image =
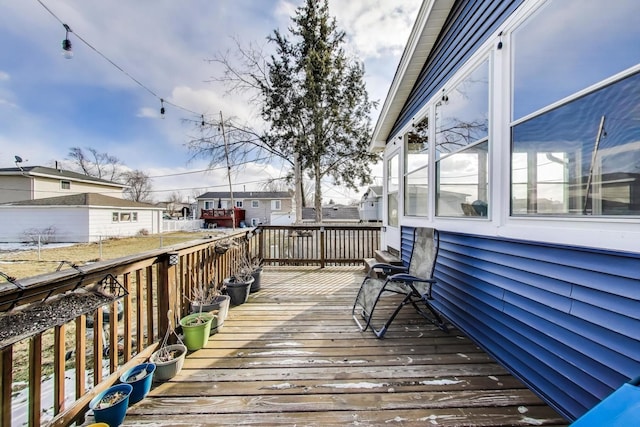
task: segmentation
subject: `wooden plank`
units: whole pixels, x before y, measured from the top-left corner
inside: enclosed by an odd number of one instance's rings
[[[54,366],[54,400],[53,404],[54,416],[64,410],[65,392],[65,325],[61,325],[54,328],[54,358],[53,362]]]
[[[484,407],[490,402],[492,407],[541,405],[541,400],[527,390],[512,389],[503,391],[493,390],[470,390],[411,393],[395,392],[391,393],[325,394],[301,395],[276,395],[256,396],[248,399],[243,396],[192,396],[189,405],[178,404],[178,397],[175,404],[165,397],[147,399],[129,410],[134,413],[139,412],[149,414],[163,413],[170,416],[201,413],[241,413],[245,412],[262,413],[296,411],[312,412],[321,411],[377,411],[404,409],[432,409]]]
[[[245,396],[275,394],[330,394],[377,393],[439,391],[480,390],[487,389],[502,390],[523,388],[523,384],[508,374],[499,377],[481,376],[462,376],[438,378],[400,378],[371,381],[365,381],[361,379],[333,379],[328,381],[320,379],[300,380],[287,379],[286,381],[269,380],[253,381],[234,381],[216,382],[207,388],[203,388],[201,383],[188,381],[183,378],[168,382],[159,385],[150,392],[150,397],[207,396],[228,396],[232,395]]]
[[[13,346],[11,345],[2,350],[0,353],[1,358],[0,365],[0,426],[11,426],[12,408],[12,394],[13,372]]]
[[[240,417],[236,414],[215,414],[215,419],[206,415],[210,413],[194,414],[183,414],[172,419],[164,414],[140,414],[135,406],[129,410],[123,426],[135,426],[139,423],[168,427],[183,427],[187,425],[195,427],[210,426],[213,420],[216,425],[286,426],[300,425],[305,426],[340,427],[347,426],[387,426],[391,425],[412,426],[434,425],[448,427],[465,425],[490,426],[511,426],[542,425],[550,427],[568,424],[547,406],[528,406],[524,415],[522,406],[500,407],[502,408],[425,409],[377,410],[352,412],[346,411],[282,412],[262,413],[244,412]],[[173,402],[167,402],[168,406]]]
[[[37,334],[31,338],[29,350],[29,392],[28,417],[30,426],[35,426],[40,425],[41,415],[41,388],[42,366],[42,334]]]
[[[76,329],[75,361],[75,368],[76,370],[75,381],[76,399],[85,394],[86,388],[85,378],[86,372],[86,315],[82,315],[77,318],[75,323]]]
[[[123,286],[128,294],[124,298],[124,317],[123,324],[124,328],[123,335],[123,359],[125,363],[130,360],[132,352],[132,328],[133,320],[132,309],[131,278],[130,273],[125,273],[123,277]],[[140,328],[139,324],[136,328]]]

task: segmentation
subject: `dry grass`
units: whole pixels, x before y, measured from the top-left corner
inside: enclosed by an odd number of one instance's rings
[[[66,261],[80,266],[89,262],[94,262],[98,260],[113,259],[173,245],[210,236],[221,235],[225,233],[218,231],[202,231],[200,232],[179,232],[156,235],[105,240],[100,243],[84,243],[66,247],[47,248],[45,244],[39,254],[37,249],[16,252],[0,253],[0,271],[12,277],[19,279],[56,271],[61,261]],[[63,268],[70,268],[67,263]]]

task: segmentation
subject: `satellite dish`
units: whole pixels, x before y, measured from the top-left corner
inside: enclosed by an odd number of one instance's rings
[[[15,163],[22,163],[23,161],[23,159],[19,156],[18,155],[14,156],[15,158]]]

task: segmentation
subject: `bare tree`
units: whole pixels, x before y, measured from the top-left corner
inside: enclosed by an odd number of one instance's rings
[[[263,131],[231,120],[223,126],[219,123],[208,126],[204,119],[199,124],[203,135],[192,139],[188,146],[197,156],[208,157],[213,165],[224,161],[224,141],[228,143],[230,160],[234,164],[260,156],[277,156],[291,165],[296,199],[296,217],[300,220],[304,188],[303,175],[307,175],[315,184],[313,194],[317,220],[321,221],[321,181],[327,178],[351,188],[371,182],[370,164],[378,160],[378,156],[367,151],[371,133],[370,112],[373,103],[369,100],[364,83],[364,67],[358,62],[347,57],[343,48],[345,33],[337,30],[335,19],[329,16],[327,1],[307,0],[297,9],[288,36],[276,30],[267,40],[275,47],[275,53],[267,57],[254,43],[245,48],[238,43],[234,52],[216,56],[212,61],[221,65],[224,71],[221,77],[213,80],[225,83],[231,92],[248,94],[250,101],[260,108],[261,117],[268,128]],[[223,136],[221,129],[229,130]]]
[[[67,159],[71,161],[73,165],[76,169],[89,176],[116,182],[121,178],[122,172],[122,163],[118,158],[107,153],[99,153],[96,149],[89,147],[86,148],[86,153],[81,147],[71,147]]]
[[[140,170],[132,170],[134,171],[129,171],[122,174],[124,183],[129,186],[124,192],[129,200],[140,202],[151,202],[152,185],[149,176]]]

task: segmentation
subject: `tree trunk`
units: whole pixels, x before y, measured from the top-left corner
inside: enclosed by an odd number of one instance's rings
[[[299,152],[298,154],[297,150],[294,154],[294,185],[295,191],[294,193],[295,197],[294,201],[295,205],[295,224],[302,224],[302,201],[303,197],[302,184],[302,175]]]
[[[315,214],[315,218],[318,223],[322,222],[322,200],[321,181],[320,166],[319,162],[315,166],[315,172],[314,170],[315,180],[315,189],[314,200]]]

